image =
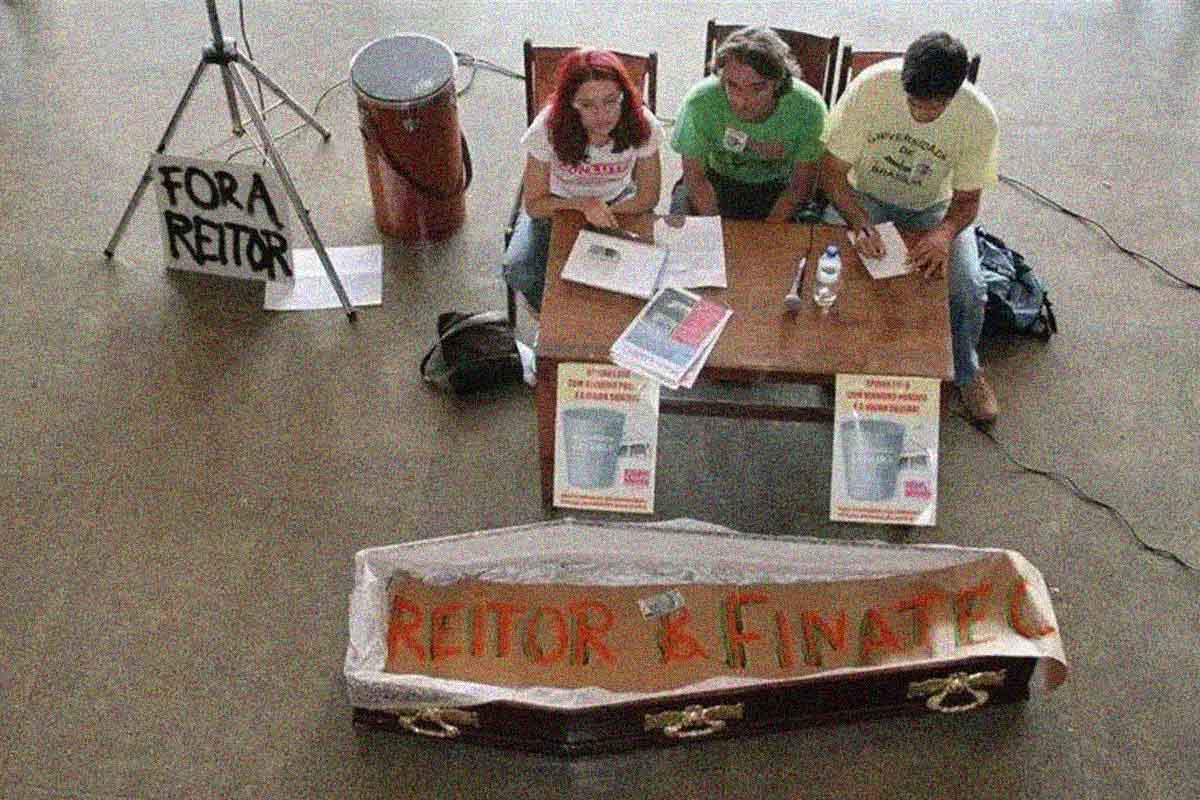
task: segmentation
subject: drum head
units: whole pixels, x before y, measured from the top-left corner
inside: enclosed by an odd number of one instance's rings
[[[394,103],[410,103],[434,95],[454,79],[455,59],[453,52],[443,43],[431,37],[419,34],[401,34],[395,36],[379,39],[363,47],[354,57],[351,64],[351,80],[357,92],[375,100]]]

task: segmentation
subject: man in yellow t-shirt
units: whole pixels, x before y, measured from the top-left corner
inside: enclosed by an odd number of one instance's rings
[[[832,109],[823,139],[826,150],[821,169],[823,189],[851,231],[857,249],[863,257],[882,256],[883,243],[875,224],[894,222],[907,245],[909,262],[928,278],[942,278],[949,267],[949,293],[956,382],[971,416],[979,422],[992,422],[999,412],[995,394],[980,373],[976,348],[982,328],[986,297],[973,226],[983,190],[997,183],[998,121],[989,99],[966,80],[969,62],[963,43],[943,32],[932,32],[915,39],[901,59],[888,60],[862,71]]]

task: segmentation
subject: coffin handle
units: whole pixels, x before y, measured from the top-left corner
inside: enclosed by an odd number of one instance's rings
[[[941,713],[958,713],[972,710],[982,706],[989,700],[990,694],[982,687],[1003,687],[1006,677],[1005,670],[972,673],[958,672],[943,678],[936,678],[909,683],[907,698],[927,697],[925,705],[931,710]],[[947,704],[946,699],[956,695],[971,695],[970,702]]]
[[[739,720],[743,718],[744,711],[743,704],[739,703],[735,705],[720,705],[708,707],[697,705],[690,705],[681,710],[674,710],[645,715],[644,726],[645,731],[659,730],[669,738],[679,739],[703,737],[717,732],[726,728],[726,720]]]
[[[450,739],[460,735],[460,726],[467,725],[478,727],[478,717],[476,713],[454,708],[429,707],[415,710],[397,712],[397,720],[400,726],[411,733],[428,737]]]

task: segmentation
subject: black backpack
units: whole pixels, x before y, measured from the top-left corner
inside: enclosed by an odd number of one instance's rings
[[[459,395],[468,395],[523,380],[523,366],[512,328],[504,312],[498,311],[463,313],[451,311],[440,314],[437,321],[438,340],[427,352],[421,362],[420,373],[426,381],[436,385],[447,386]]]
[[[976,226],[976,237],[983,275],[988,290],[983,333],[990,336],[1019,334],[1033,336],[1046,341],[1057,330],[1057,324],[1045,282],[1034,273],[1021,254],[1007,247],[1003,240]]]

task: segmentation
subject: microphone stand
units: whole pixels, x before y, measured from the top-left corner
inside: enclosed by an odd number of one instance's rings
[[[356,313],[324,247],[282,158],[275,147],[271,134],[239,68],[244,68],[265,85],[327,141],[331,135],[313,116],[282,89],[253,62],[238,51],[236,41],[223,38],[215,0],[205,0],[212,39],[202,50],[201,58],[168,124],[155,152],[163,153],[173,137],[176,127],[206,68],[214,65],[220,70],[234,135],[241,136],[245,132],[239,112],[239,95],[261,143],[261,149],[277,172],[283,186],[348,317],[353,321]],[[149,163],[103,254],[111,260],[121,237],[152,179]]]

